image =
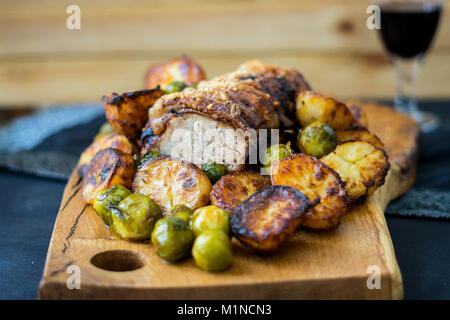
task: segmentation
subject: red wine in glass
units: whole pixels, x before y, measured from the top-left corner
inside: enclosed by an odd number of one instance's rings
[[[409,3],[401,3],[396,2],[380,6],[381,12],[381,35],[384,43],[388,51],[393,54],[403,58],[413,58],[426,52],[436,31],[442,7],[437,3],[419,3],[415,2]]]
[[[424,132],[430,131],[434,129],[438,126],[438,118],[432,114],[420,112],[416,101],[413,97],[413,86],[426,52],[430,46],[438,25],[439,19],[442,9],[442,1],[434,1],[430,0],[418,1],[404,1],[379,1],[381,26],[380,31],[381,38],[387,50],[391,56],[397,80],[397,93],[394,101],[394,105],[397,110],[410,114],[421,125]]]

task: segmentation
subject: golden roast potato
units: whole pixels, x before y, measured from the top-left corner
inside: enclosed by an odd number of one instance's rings
[[[345,142],[351,140],[360,140],[368,142],[379,148],[384,148],[384,146],[380,139],[375,135],[369,132],[369,130],[364,127],[354,126],[356,127],[350,127],[345,129],[337,130],[336,132],[337,138],[339,143]]]
[[[209,179],[203,171],[192,163],[174,159],[167,156],[158,156],[147,160],[142,163],[137,170],[133,183],[133,191],[146,195],[153,200],[165,211],[169,211],[174,207],[180,205],[184,205],[192,210],[206,205],[209,201],[209,196],[211,189],[211,184]]]
[[[89,146],[84,150],[80,157],[77,167],[77,172],[82,178],[86,173],[89,167],[89,164],[96,154],[100,150],[108,148],[114,148],[126,153],[131,154],[134,152],[134,147],[126,137],[120,134],[112,133],[100,138],[96,140]]]
[[[165,92],[158,87],[146,90],[132,91],[121,94],[114,93],[103,97],[105,114],[108,121],[116,131],[132,139],[137,138],[141,133],[142,129],[146,123],[148,118],[148,110]]]
[[[342,216],[347,210],[348,206],[348,196],[343,183],[337,173],[326,165],[315,158],[304,154],[294,154],[271,164],[271,176],[272,184],[277,185],[283,185],[292,187],[307,195],[312,203],[318,203],[313,208],[306,213],[302,226],[312,229],[328,229],[334,227],[339,223]]]
[[[224,176],[212,187],[211,196],[211,204],[218,206],[230,212],[241,202],[257,191],[271,185],[270,178],[251,171],[237,171]]]
[[[355,140],[351,140],[338,145],[336,149],[331,153],[321,158],[322,161],[337,172],[345,183],[345,188],[351,199],[351,201],[366,195],[370,195],[380,186],[384,184],[385,178],[390,167],[387,155],[385,151],[368,142]]]
[[[115,185],[121,185],[127,188],[131,187],[133,181],[134,171],[134,161],[132,155],[113,148],[106,148],[98,152],[91,161],[87,172],[82,181],[82,195],[85,201],[90,204],[93,204],[98,192]]]
[[[159,85],[162,89],[166,89],[167,85],[174,81],[179,81],[184,83],[189,86],[191,86],[201,81],[206,79],[206,75],[201,66],[188,56],[182,56],[169,60],[169,61],[151,66],[147,72],[145,80],[145,88],[151,89]]]
[[[231,219],[231,226],[234,236],[243,244],[253,249],[263,253],[268,253],[276,251],[284,242],[291,238],[302,222],[304,218],[304,214],[312,205],[308,198],[302,193],[292,187],[273,185],[257,191],[247,199],[234,208]]]
[[[301,126],[304,127],[316,121],[319,121],[327,124],[334,129],[343,129],[355,125],[356,122],[351,112],[345,104],[330,97],[327,97],[312,91],[301,91],[297,97],[296,112],[297,118]]]

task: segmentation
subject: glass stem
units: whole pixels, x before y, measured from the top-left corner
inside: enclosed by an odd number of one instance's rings
[[[397,90],[394,101],[394,105],[395,109],[401,112],[409,114],[418,122],[422,121],[415,96],[415,89],[416,79],[421,70],[423,62],[422,56],[410,59],[404,59],[394,56],[393,55],[392,62],[396,77]]]

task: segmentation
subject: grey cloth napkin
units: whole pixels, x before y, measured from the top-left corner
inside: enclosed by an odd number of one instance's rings
[[[41,177],[50,178],[60,180],[68,180],[74,167],[77,163],[77,157],[68,154],[57,152],[47,151],[43,152],[35,151],[23,151],[9,154],[7,153],[0,153],[0,168],[4,168],[12,171],[29,174]]]
[[[44,108],[30,115],[19,118],[1,127],[0,128],[0,168],[4,168],[13,171],[30,174],[42,177],[64,180],[68,179],[77,162],[78,157],[64,152],[43,151],[32,150],[46,139],[62,130],[86,123],[103,114],[103,109],[101,103],[85,103],[81,104],[69,104],[61,106],[55,106],[48,108]]]
[[[441,218],[450,219],[450,192],[434,189],[412,188],[403,196],[389,204],[386,210],[386,214],[396,214],[406,216],[426,217],[433,218]]]
[[[100,103],[89,103],[87,104],[73,104],[49,108],[15,120],[0,128],[0,167],[10,170],[53,179],[64,180],[68,179],[78,160],[78,156],[58,151],[46,151],[32,150],[46,139],[62,130],[87,123],[103,114],[103,109]],[[425,188],[412,188],[403,196],[389,204],[386,210],[386,214],[413,217],[440,218],[450,219],[450,192],[441,190]]]

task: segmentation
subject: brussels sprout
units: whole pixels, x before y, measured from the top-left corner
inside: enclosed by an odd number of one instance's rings
[[[188,225],[189,225],[191,217],[193,213],[193,210],[188,207],[184,205],[177,205],[173,207],[172,208],[170,211],[165,214],[165,216],[175,216],[181,219]]]
[[[98,215],[108,227],[111,223],[111,209],[117,206],[124,198],[128,197],[132,193],[128,189],[123,186],[119,185],[115,185],[107,189],[99,192],[95,198],[93,206]]]
[[[139,159],[139,156],[135,154],[133,157],[133,158],[135,161],[135,166],[138,167],[142,164],[147,160],[161,155],[162,154],[156,151],[149,151],[141,157]]]
[[[134,154],[133,157],[133,159],[135,163],[135,167],[139,167],[141,163],[140,158],[137,154]]]
[[[116,130],[108,123],[110,122],[105,122],[100,128],[98,133],[97,134],[94,138],[94,141],[99,139],[103,137],[112,133],[116,133]]]
[[[134,193],[122,200],[117,206],[117,210],[111,210],[111,235],[125,239],[140,240],[145,239],[149,239],[153,230],[156,221],[162,218],[162,212],[160,208],[153,200],[146,196],[138,193]]]
[[[197,237],[202,231],[210,229],[216,229],[224,231],[226,234],[230,234],[230,222],[229,213],[225,210],[219,207],[212,205],[196,209],[193,214],[191,218],[190,224],[191,228]]]
[[[199,234],[194,243],[192,250],[192,255],[197,265],[204,270],[209,271],[221,271],[227,268],[231,262],[232,254],[232,247],[231,242],[227,234],[221,230],[205,230]]]
[[[170,262],[174,262],[183,258],[189,256],[195,236],[192,231],[181,218],[173,216],[168,216],[159,220],[158,220],[151,235],[151,240],[156,248],[156,253],[163,259]]]
[[[228,173],[228,170],[226,166],[222,164],[217,163],[213,161],[208,161],[207,163],[203,164],[201,169],[203,170],[210,180],[212,184],[216,183],[221,177]]]
[[[301,131],[299,133],[297,139],[297,144],[300,150],[304,153],[314,157],[319,158],[331,152],[336,148],[337,142],[337,138],[336,134],[332,128],[328,125],[317,121],[307,126]]]
[[[282,144],[273,145],[266,149],[264,157],[264,165],[268,170],[270,167],[272,162],[275,161],[280,160],[294,153],[290,146],[290,142],[289,141],[286,145]]]
[[[174,81],[167,85],[166,90],[165,90],[167,94],[168,94],[181,91],[187,87],[188,87],[184,82],[180,81]]]

